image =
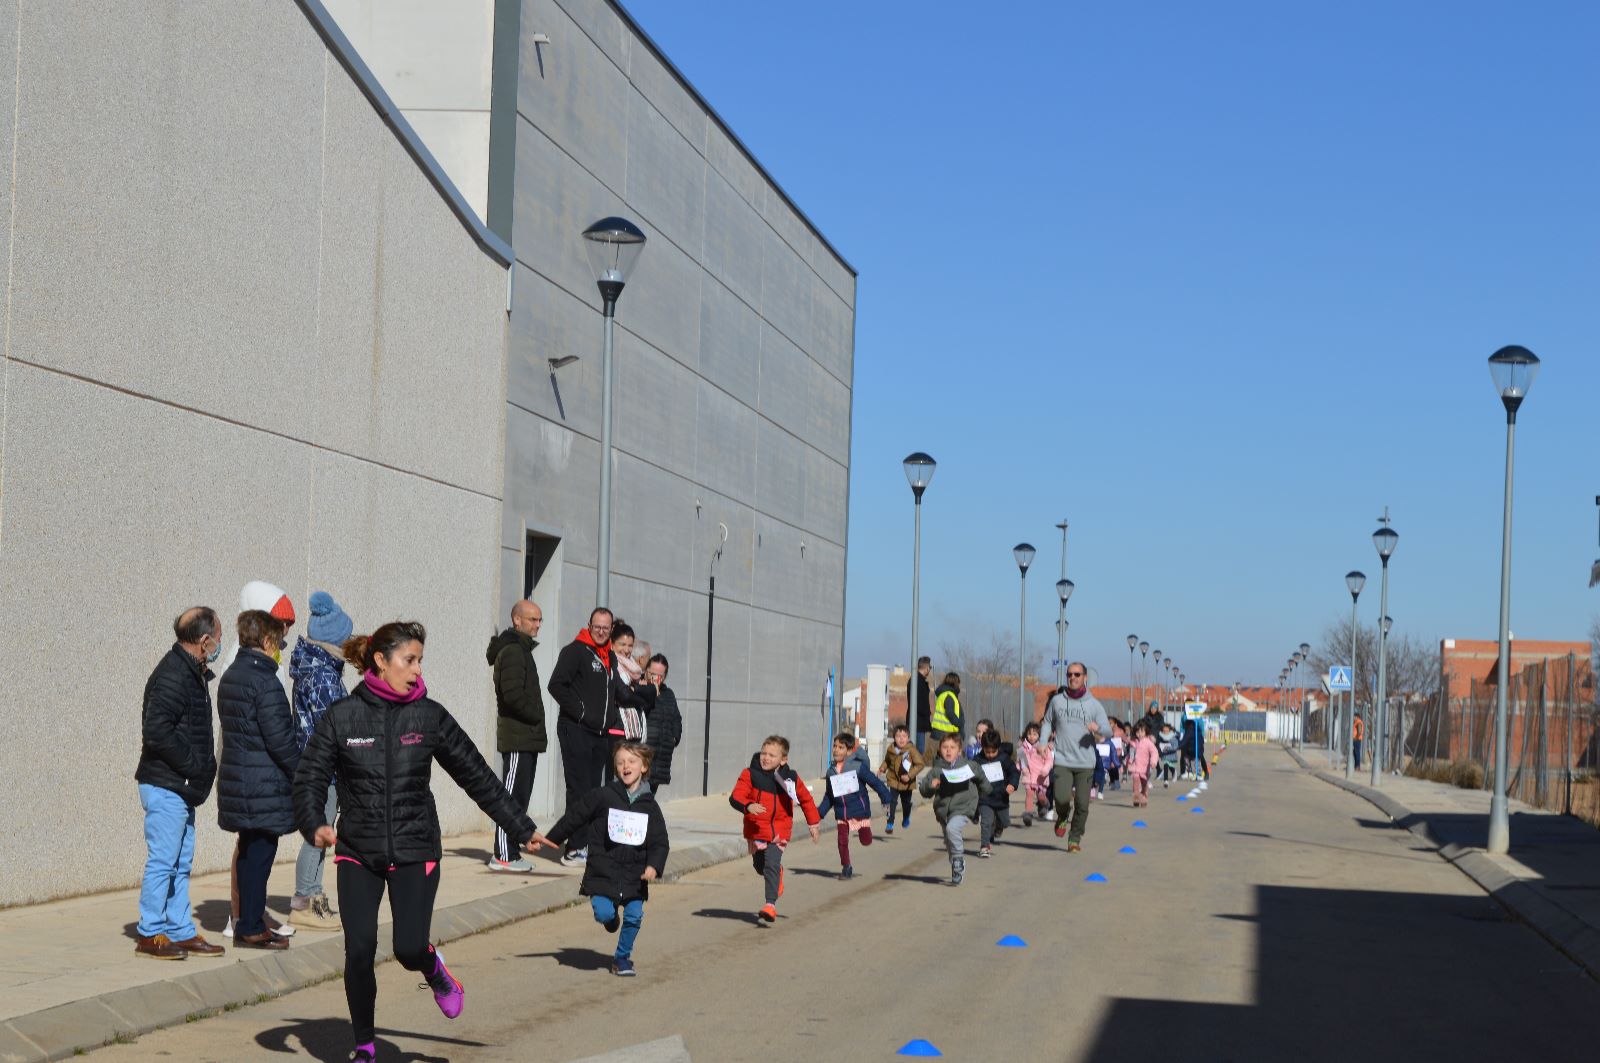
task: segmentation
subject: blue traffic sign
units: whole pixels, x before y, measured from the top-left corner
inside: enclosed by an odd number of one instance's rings
[[[1331,665],[1328,675],[1328,688],[1333,691],[1349,691],[1353,689],[1351,669],[1349,666]]]

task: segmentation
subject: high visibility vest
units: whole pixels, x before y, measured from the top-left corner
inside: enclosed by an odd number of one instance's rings
[[[1364,720],[1358,717],[1354,720],[1352,734],[1353,739],[1357,741],[1363,740],[1364,736]]]
[[[959,732],[961,728],[961,709],[958,695],[952,690],[945,690],[937,695],[930,721],[933,729],[937,731]]]

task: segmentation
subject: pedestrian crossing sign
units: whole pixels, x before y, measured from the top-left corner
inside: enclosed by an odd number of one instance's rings
[[[1328,686],[1331,691],[1350,691],[1353,687],[1351,670],[1349,666],[1332,665],[1328,674]]]

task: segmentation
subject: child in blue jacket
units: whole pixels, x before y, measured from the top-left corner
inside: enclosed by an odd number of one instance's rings
[[[838,844],[841,863],[841,878],[848,879],[853,876],[849,838],[851,830],[856,830],[863,847],[872,843],[872,812],[867,787],[877,792],[884,807],[889,807],[894,798],[887,786],[871,770],[865,757],[856,755],[857,743],[853,734],[842,732],[835,736],[832,745],[833,762],[826,784],[826,793],[818,808],[819,817],[825,817],[831,808],[836,815]]]

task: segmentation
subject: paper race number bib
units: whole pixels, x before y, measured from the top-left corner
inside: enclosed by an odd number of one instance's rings
[[[787,794],[791,801],[798,801],[795,782],[793,780],[785,779],[784,784]]]
[[[859,776],[853,771],[830,776],[829,781],[832,792],[835,797],[842,797],[859,791],[860,785]]]
[[[1004,775],[1003,765],[999,762],[991,762],[982,764],[983,774],[988,781],[992,783],[998,783],[1002,782]]]
[[[965,782],[974,778],[974,773],[970,764],[965,764],[957,768],[948,768],[943,771],[943,776],[947,782],[956,783]]]
[[[909,773],[911,769],[911,760],[908,755],[901,758],[901,771],[904,772]]]
[[[638,846],[644,844],[648,825],[648,818],[646,814],[616,809],[610,809],[608,817],[608,836],[610,840],[619,844]]]

